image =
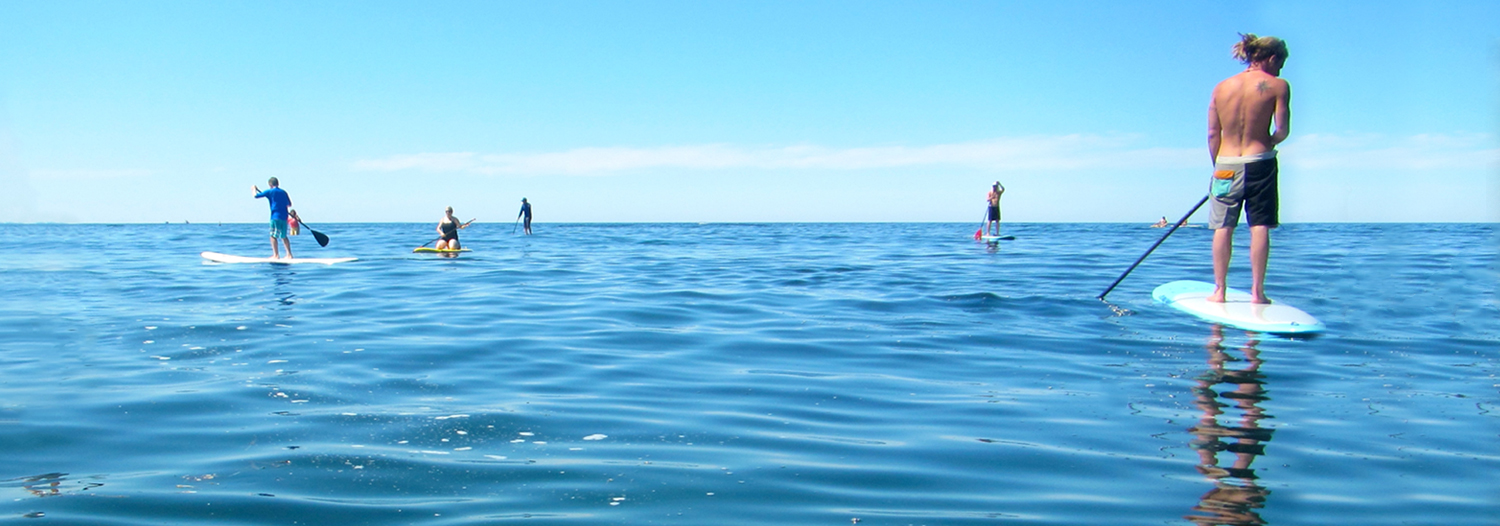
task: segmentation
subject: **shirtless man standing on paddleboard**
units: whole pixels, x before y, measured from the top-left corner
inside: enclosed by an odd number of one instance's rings
[[[1215,230],[1212,253],[1216,289],[1206,300],[1223,303],[1225,297],[1233,234],[1243,208],[1250,226],[1251,294],[1253,303],[1271,303],[1264,293],[1264,281],[1270,249],[1269,230],[1278,226],[1278,207],[1276,146],[1289,136],[1289,84],[1278,76],[1288,55],[1286,43],[1278,38],[1241,34],[1241,41],[1232,47],[1233,56],[1249,66],[1246,70],[1219,83],[1213,91],[1208,114],[1208,150],[1216,166],[1210,189],[1212,203],[1209,227]]]
[[[987,215],[987,226],[992,236],[999,236],[999,228],[1001,219],[1000,204],[1000,200],[1005,190],[998,180],[996,181],[987,195],[987,202],[988,206]]]

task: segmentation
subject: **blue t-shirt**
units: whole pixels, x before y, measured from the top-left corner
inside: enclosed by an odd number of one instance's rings
[[[522,214],[529,219],[531,216],[531,206],[528,201],[528,203],[523,203],[520,212]]]
[[[272,187],[256,194],[254,198],[267,198],[269,202],[271,214],[270,219],[275,220],[286,220],[288,217],[288,211],[291,205],[291,202],[287,193],[278,187]]]

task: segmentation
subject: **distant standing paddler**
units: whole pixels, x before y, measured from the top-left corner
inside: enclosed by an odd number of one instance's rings
[[[1266,304],[1272,302],[1265,296],[1264,281],[1269,255],[1269,230],[1278,226],[1278,166],[1275,147],[1289,136],[1290,85],[1278,76],[1289,54],[1285,42],[1275,37],[1258,37],[1253,34],[1241,34],[1241,40],[1232,47],[1233,57],[1248,65],[1247,69],[1221,82],[1214,88],[1208,113],[1208,149],[1215,166],[1210,188],[1212,203],[1209,227],[1215,230],[1212,250],[1215,290],[1206,300],[1222,303],[1225,299],[1233,233],[1243,208],[1250,226],[1251,294],[1253,303]]]
[[[518,215],[518,219],[524,218],[524,226],[523,230],[526,235],[531,235],[532,210],[530,205],[526,198],[522,198],[521,202],[522,204]]]
[[[998,236],[1001,217],[1000,206],[1000,201],[1005,189],[997,180],[987,195],[988,212],[987,217],[987,226],[992,236]]]
[[[277,239],[281,240],[285,245],[288,259],[293,259],[293,254],[290,245],[288,220],[291,203],[289,196],[285,191],[279,188],[279,181],[275,176],[268,179],[269,188],[264,191],[259,190],[258,186],[252,185],[255,198],[268,198],[270,209],[270,240],[273,251],[273,258],[280,259],[279,249]]]

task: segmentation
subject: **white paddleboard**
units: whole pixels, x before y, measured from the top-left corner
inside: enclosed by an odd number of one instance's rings
[[[288,258],[250,257],[224,254],[206,251],[201,253],[202,257],[210,261],[221,263],[261,263],[284,264],[296,264],[313,263],[331,265],[331,264],[355,261],[357,258],[350,257],[346,258]]]
[[[1320,332],[1326,328],[1323,323],[1304,311],[1281,303],[1265,304],[1252,304],[1249,293],[1231,288],[1227,290],[1225,303],[1213,303],[1205,300],[1214,291],[1214,284],[1200,281],[1182,280],[1164,284],[1153,290],[1153,297],[1156,301],[1206,320],[1249,331],[1280,334],[1295,334]]]
[[[999,241],[1006,240],[1006,241],[1015,239],[1015,237],[1010,235],[1002,236],[994,236],[984,235],[979,238],[982,242],[991,243],[996,243]]]

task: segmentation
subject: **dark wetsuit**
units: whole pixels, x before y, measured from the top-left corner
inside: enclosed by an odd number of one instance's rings
[[[445,241],[454,241],[458,239],[459,224],[455,222],[443,222],[439,225],[442,235],[441,239]]]

